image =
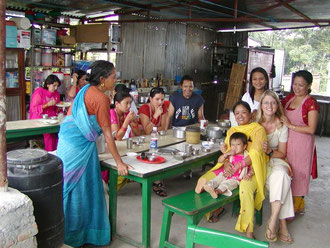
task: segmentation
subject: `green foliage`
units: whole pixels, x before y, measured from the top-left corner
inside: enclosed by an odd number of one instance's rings
[[[330,47],[329,43],[330,39],[330,27],[322,27],[320,28],[316,27],[314,28],[296,29],[275,31],[253,32],[249,32],[249,37],[262,42],[263,46],[269,46],[275,49],[284,50],[286,55],[285,58],[285,64],[284,73],[289,74],[295,71],[303,69],[308,70],[314,74],[321,74],[321,89],[325,89],[326,85],[327,65],[330,55]]]

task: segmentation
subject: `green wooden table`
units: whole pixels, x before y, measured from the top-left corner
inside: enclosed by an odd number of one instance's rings
[[[116,227],[117,219],[117,195],[116,186],[118,173],[117,172],[116,165],[113,159],[106,160],[102,162],[102,166],[109,170],[110,174],[109,183],[109,212],[111,225],[112,237],[115,237],[136,247],[150,247],[151,214],[151,196],[152,182],[164,179],[168,177],[182,173],[190,169],[202,166],[212,161],[217,161],[220,154],[218,146],[208,153],[203,153],[197,157],[193,157],[188,161],[177,161],[172,164],[174,165],[165,166],[162,168],[154,167],[154,169],[147,171],[137,168],[136,163],[131,165],[135,166],[135,171],[129,171],[129,175],[125,176],[127,178],[133,180],[142,184],[142,243],[132,240],[117,233]],[[133,161],[128,157],[122,157],[123,161],[130,164]],[[170,159],[169,157],[163,156]]]
[[[45,123],[43,119],[34,119],[32,120],[26,120],[12,121],[6,122],[6,141],[8,142],[12,142],[32,139],[37,138],[35,137],[46,133],[58,133],[59,131],[60,125],[59,123],[55,124],[49,124]]]

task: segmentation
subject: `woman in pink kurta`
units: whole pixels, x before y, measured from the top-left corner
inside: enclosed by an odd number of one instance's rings
[[[293,94],[288,95],[282,102],[286,117],[280,118],[289,129],[287,148],[287,158],[292,169],[293,175],[291,186],[294,203],[295,212],[303,214],[305,205],[303,197],[308,194],[310,179],[311,174],[315,179],[317,176],[315,139],[314,135],[317,125],[319,107],[316,100],[309,95],[313,78],[310,72],[304,70],[293,73],[293,81],[292,86]]]
[[[50,75],[45,79],[44,86],[36,89],[32,95],[30,106],[30,119],[35,119],[42,118],[42,114],[46,114],[50,117],[57,115],[57,109],[56,104],[60,102],[60,96],[57,90],[61,83],[58,77],[54,75]],[[44,134],[44,143],[46,151],[52,151],[56,150],[58,138],[57,139],[57,134],[51,134],[47,133],[49,134]]]

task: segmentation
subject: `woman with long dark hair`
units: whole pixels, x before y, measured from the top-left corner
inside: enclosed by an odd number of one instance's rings
[[[31,99],[30,108],[30,119],[37,119],[42,118],[43,113],[49,116],[47,117],[57,116],[58,109],[56,105],[60,102],[60,95],[57,89],[61,84],[60,80],[57,76],[53,75],[49,75],[44,82],[43,86],[36,89],[32,95]],[[44,145],[46,151],[52,151],[56,150],[57,144],[58,139],[56,134],[47,133],[43,135],[44,137]]]

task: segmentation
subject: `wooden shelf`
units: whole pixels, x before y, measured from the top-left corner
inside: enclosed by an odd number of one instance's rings
[[[41,44],[37,43],[39,44],[33,44],[34,47],[46,47],[53,48],[68,49],[75,49],[75,47],[73,46],[67,46],[57,45]]]

